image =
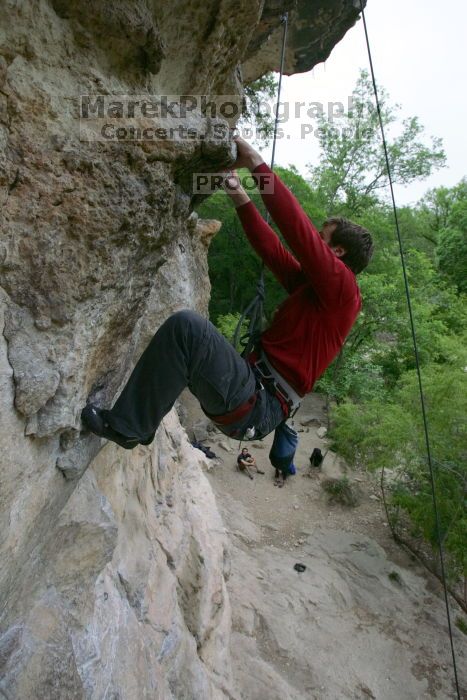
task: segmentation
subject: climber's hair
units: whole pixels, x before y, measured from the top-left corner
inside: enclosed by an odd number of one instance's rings
[[[342,217],[332,217],[326,220],[325,225],[335,225],[336,227],[331,236],[330,246],[340,246],[346,250],[345,254],[340,258],[356,275],[366,268],[370,261],[374,251],[374,246],[371,235],[367,229]]]

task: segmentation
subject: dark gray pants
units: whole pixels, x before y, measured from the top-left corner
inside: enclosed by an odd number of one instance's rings
[[[272,431],[284,418],[280,402],[276,397],[260,387],[251,366],[244,360],[210,322],[195,312],[186,310],[175,313],[157,331],[136,365],[126,385],[110,411],[106,411],[106,418],[113,429],[129,437],[136,437],[145,442],[152,438],[162,419],[170,410],[184,388],[188,387],[197,398],[205,412],[212,416],[225,414],[234,410],[257,392],[257,400],[252,410],[237,423],[221,427],[222,431],[239,440],[244,439],[244,434],[248,427],[255,427],[254,439],[260,439]]]

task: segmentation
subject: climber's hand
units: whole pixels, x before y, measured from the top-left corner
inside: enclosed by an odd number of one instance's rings
[[[237,146],[237,158],[233,166],[235,168],[245,167],[252,171],[255,167],[264,162],[262,157],[249,143],[239,136],[232,137]]]
[[[229,170],[224,172],[224,181],[223,185],[224,189],[228,192],[229,190],[234,191],[238,191],[242,189],[242,185],[241,184],[240,179],[236,170]]]
[[[224,171],[225,178],[223,185],[224,190],[230,197],[235,206],[238,207],[250,201],[250,199],[243,188],[238,175],[235,170]]]

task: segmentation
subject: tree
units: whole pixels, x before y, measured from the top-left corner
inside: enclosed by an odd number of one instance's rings
[[[444,227],[439,230],[438,243],[436,250],[436,254],[439,268],[442,273],[457,286],[459,292],[467,292],[467,181],[463,180],[455,190],[455,197],[450,208]]]
[[[242,311],[255,293],[256,283],[261,267],[258,259],[246,240],[242,227],[234,209],[224,192],[220,191],[204,202],[198,209],[200,216],[211,219],[218,219],[223,223],[220,231],[211,243],[208,254],[209,272],[211,284],[210,313],[211,317],[215,323],[218,316]]]
[[[254,125],[256,132],[256,141],[261,143],[262,147],[266,147],[274,132],[274,120],[275,122],[274,101],[277,93],[278,81],[274,74],[270,72],[244,87],[244,105],[241,119],[238,125],[241,128],[247,125]],[[266,105],[267,109],[263,109]]]
[[[448,228],[443,230],[440,234],[437,250],[437,257],[440,270],[457,285],[459,292],[467,292],[467,230]]]
[[[438,241],[438,235],[440,231],[448,227],[453,207],[458,203],[467,202],[467,179],[463,178],[456,186],[450,188],[444,187],[440,187],[429,190],[419,203],[416,210],[417,216],[423,221],[423,225],[427,232],[427,236],[435,246]]]
[[[415,372],[411,371],[404,375],[391,397],[377,398],[360,405],[347,401],[335,410],[331,435],[334,447],[351,463],[365,464],[369,469],[388,468],[392,475],[389,490],[392,495],[391,505],[407,513],[416,529],[435,549],[438,543],[433,508],[431,486],[420,407],[418,381]],[[467,576],[467,559],[466,554],[467,516],[465,501],[467,490],[466,446],[467,375],[464,369],[467,358],[464,344],[458,341],[456,354],[452,362],[441,365],[431,364],[424,369],[425,398],[431,442],[432,459],[443,545],[450,555],[449,570],[452,577]]]
[[[318,134],[322,154],[319,166],[310,166],[311,183],[322,195],[326,203],[327,212],[332,213],[340,206],[349,215],[359,214],[378,200],[378,194],[387,184],[387,174],[377,112],[373,103],[373,88],[368,73],[362,70],[352,95],[352,109],[342,116],[338,127],[334,122],[334,118],[318,114],[319,128]],[[432,137],[429,145],[422,139],[424,130],[417,117],[411,117],[403,120],[399,134],[388,139],[388,154],[394,183],[405,184],[428,177],[433,171],[445,165],[445,156],[441,139]],[[396,124],[399,105],[390,106],[387,92],[379,87],[382,118],[387,137],[391,134],[389,127]]]

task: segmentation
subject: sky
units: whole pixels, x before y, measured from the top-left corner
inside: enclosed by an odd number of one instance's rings
[[[438,0],[368,0],[365,12],[377,82],[389,92],[391,104],[401,104],[401,118],[417,115],[428,136],[442,137],[448,165],[427,179],[404,187],[396,186],[396,197],[399,204],[410,204],[421,198],[427,189],[441,185],[452,186],[467,174],[467,140],[465,136],[467,121],[467,4],[464,0],[447,0],[440,4]],[[361,68],[369,68],[363,25],[361,19],[334,49],[327,61],[318,65],[308,73],[283,78],[282,99],[292,104],[296,101],[320,102],[327,111],[329,102],[341,102],[346,107]],[[288,121],[284,128],[284,137],[276,143],[276,164],[284,166],[294,164],[302,175],[307,176],[307,163],[317,164],[319,155],[316,138],[312,132],[300,139],[301,123],[299,119]],[[270,157],[270,148],[261,152],[267,161]],[[302,122],[314,124],[304,116]]]

